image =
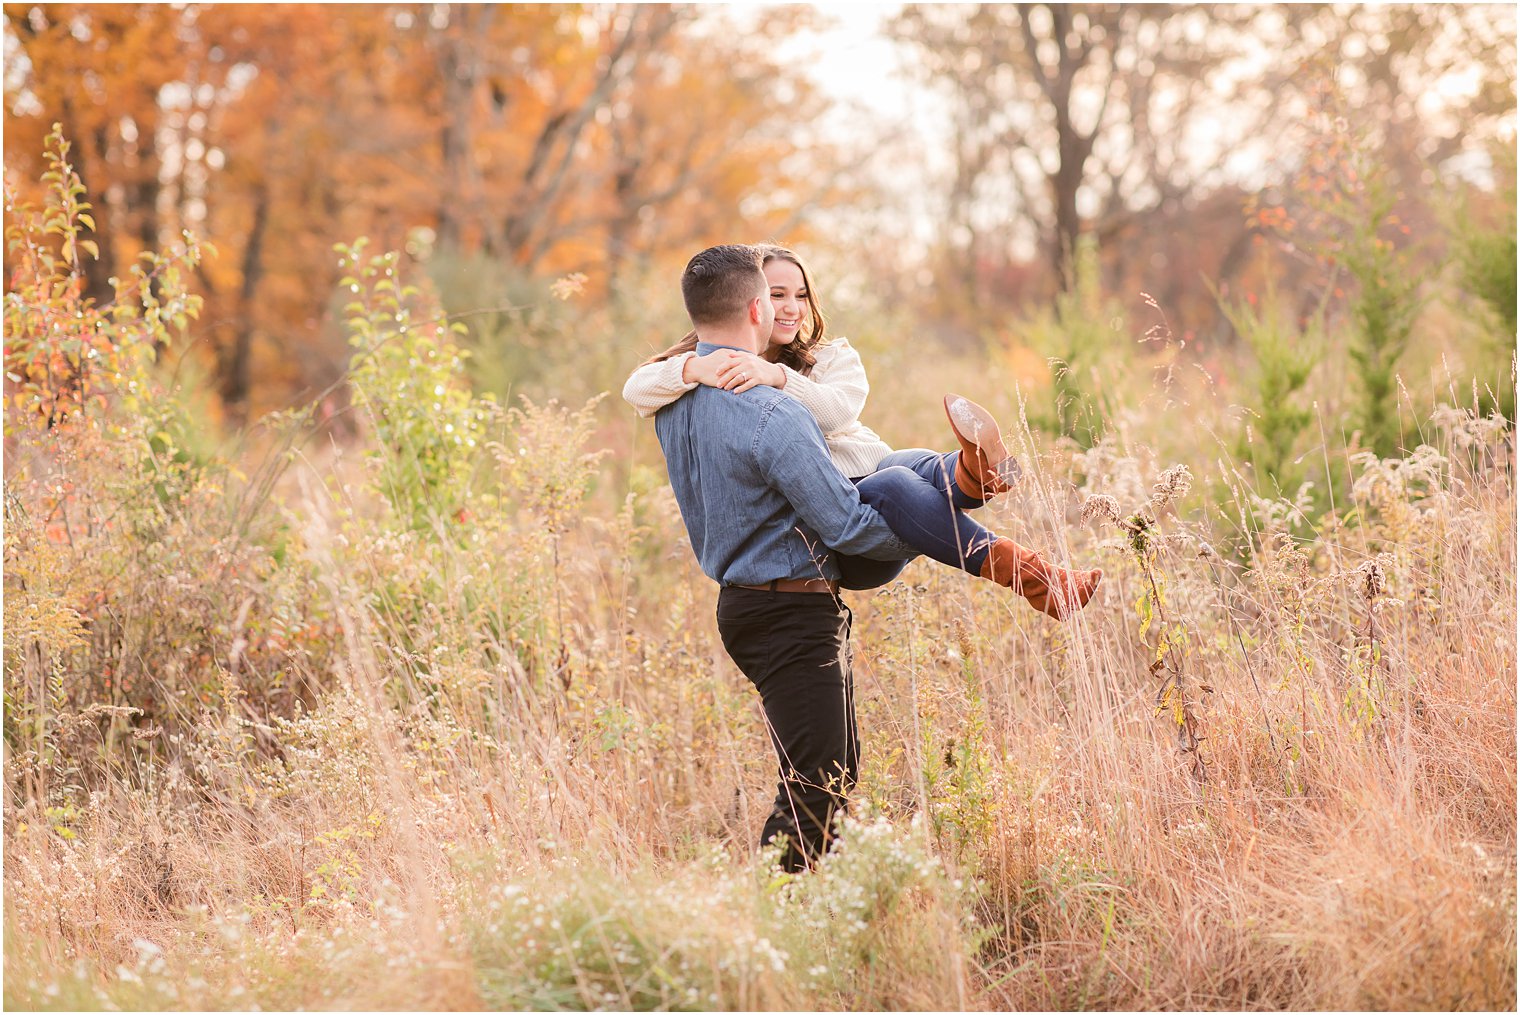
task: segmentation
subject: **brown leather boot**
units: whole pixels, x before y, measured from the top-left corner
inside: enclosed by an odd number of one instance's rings
[[[1040,554],[1009,539],[1000,537],[992,545],[980,573],[982,577],[1009,588],[1024,597],[1033,608],[1058,620],[1065,620],[1084,607],[1090,601],[1103,577],[1102,569],[1075,571],[1050,564]]]
[[[956,484],[967,496],[983,500],[1011,489],[1021,476],[1022,470],[1003,443],[996,420],[984,407],[952,392],[944,397],[945,410],[961,448],[955,475]]]

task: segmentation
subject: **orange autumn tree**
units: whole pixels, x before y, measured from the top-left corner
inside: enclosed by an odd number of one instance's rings
[[[310,309],[314,293],[309,280],[295,299],[279,299],[265,269],[270,234],[281,229],[281,211],[297,235],[311,230],[298,222],[306,209],[279,202],[293,181],[310,175],[311,130],[297,137],[304,103],[277,104],[269,99],[282,69],[274,54],[310,58],[310,74],[327,69],[338,46],[332,36],[273,20],[262,8],[248,6],[6,5],[6,30],[19,40],[27,71],[6,94],[7,165],[19,181],[33,177],[41,146],[22,141],[55,113],[66,138],[75,139],[75,167],[94,200],[94,236],[102,257],[86,264],[86,296],[98,303],[110,298],[110,281],[143,254],[188,230],[223,240],[220,256],[202,261],[195,281],[209,308],[189,347],[204,356],[224,398],[236,405],[248,396],[248,351],[257,329],[279,320],[281,332],[294,338],[315,333],[321,314]],[[318,261],[297,242],[278,248],[283,273],[311,277]],[[331,261],[324,243],[321,261]]]
[[[6,167],[18,169],[12,185],[35,200],[42,196],[34,188],[44,165],[44,137],[56,123],[73,147],[74,169],[94,202],[94,238],[100,256],[84,263],[84,295],[102,304],[113,296],[109,279],[122,273],[142,251],[156,249],[175,224],[161,213],[165,171],[159,141],[166,123],[158,97],[167,84],[188,77],[183,52],[176,43],[175,28],[183,13],[161,5],[94,5],[86,10],[66,5],[5,4],[5,30],[18,44],[25,61],[25,75],[6,74]]]
[[[793,210],[760,214],[738,207],[745,198],[794,185],[798,176],[824,175],[833,154],[824,145],[811,152],[815,164],[784,172],[776,165],[790,149],[778,140],[778,128],[819,110],[806,82],[773,55],[779,43],[809,20],[806,11],[777,12],[755,25],[733,24],[733,14],[655,4],[628,5],[440,6],[400,22],[414,43],[391,52],[404,66],[385,72],[404,98],[391,104],[412,114],[391,119],[396,146],[411,155],[388,166],[389,189],[405,206],[434,204],[439,247],[471,251],[524,267],[614,276],[623,259],[679,251],[704,237],[769,234],[794,219]]]
[[[22,59],[6,83],[7,164],[19,178],[36,178],[45,124],[58,120],[74,139],[79,173],[98,200],[96,223],[103,264],[89,291],[104,298],[111,273],[187,227],[212,242],[221,254],[204,262],[195,281],[207,307],[190,344],[234,415],[284,402],[333,379],[346,357],[332,313],[333,243],[365,234],[381,247],[399,248],[418,226],[431,230],[438,248],[508,264],[531,278],[581,271],[608,289],[627,263],[663,263],[712,240],[798,235],[802,207],[762,200],[768,192],[818,195],[832,155],[826,147],[790,154],[780,139],[800,107],[817,114],[803,81],[773,55],[807,14],[792,12],[748,20],[731,12],[659,5],[40,5],[5,6],[5,29]],[[778,83],[798,102],[777,101]]]

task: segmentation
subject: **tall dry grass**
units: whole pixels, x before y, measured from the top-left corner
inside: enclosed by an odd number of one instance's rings
[[[1031,430],[1013,389],[988,388],[986,361],[883,349],[874,406],[899,408],[880,427],[897,445],[945,443],[934,405],[945,388],[983,398],[1010,421],[1027,480],[981,513],[987,524],[1057,557],[1107,569],[1101,597],[1070,623],[1054,624],[991,584],[919,560],[885,590],[850,595],[865,767],[838,847],[813,874],[782,876],[754,844],[773,790],[774,764],[755,695],[722,652],[711,618],[716,589],[696,568],[649,434],[611,405],[501,407],[472,393],[452,331],[394,281],[395,259],[342,250],[354,293],[356,444],[316,441],[301,414],[267,420],[241,448],[205,448],[193,415],[130,356],[112,360],[106,400],[51,400],[56,413],[10,416],[5,505],[4,1003],[11,1008],[533,1008],[538,1009],[1515,1008],[1516,532],[1513,431],[1449,405],[1411,434],[1409,455],[1383,460],[1325,438],[1316,452],[1327,503],[1266,497],[1229,457],[1220,396],[1169,389],[1109,419],[1108,437],[1088,449]],[[35,340],[77,309],[46,274],[11,304],[36,315]],[[161,316],[124,298],[104,332],[122,349],[160,335]],[[29,391],[47,396],[48,361],[38,359]]]
[[[1512,1008],[1515,988],[1515,535],[1511,437],[1466,414],[1447,412],[1418,457],[1354,462],[1347,524],[1306,541],[1260,532],[1249,560],[1232,559],[1207,519],[1209,489],[1225,514],[1255,494],[1219,478],[1154,511],[1153,556],[1136,556],[1131,532],[1079,516],[1084,497],[1111,495],[1125,518],[1149,501],[1163,462],[1116,441],[1076,455],[1021,433],[1030,480],[983,515],[1002,532],[1108,571],[1102,597],[1071,624],[1051,623],[995,587],[922,561],[881,592],[851,596],[866,767],[844,848],[821,872],[791,880],[770,874],[752,844],[772,788],[773,766],[753,695],[715,642],[711,587],[692,563],[667,489],[640,476],[617,512],[586,500],[575,518],[528,495],[555,473],[567,504],[599,465],[583,457],[590,431],[553,405],[502,423],[501,450],[532,434],[545,461],[522,475],[501,474],[501,515],[423,531],[396,522],[355,462],[298,461],[286,478],[283,563],[216,570],[233,545],[205,546],[207,512],[174,518],[149,555],[124,554],[120,531],[60,541],[9,519],[7,609],[78,609],[37,577],[48,565],[65,577],[109,556],[127,573],[84,629],[92,647],[7,638],[7,710],[34,723],[6,729],[6,1004],[18,1007],[131,1007],[1260,1008]],[[143,695],[112,704],[76,700],[89,664],[129,671],[128,651],[151,658]],[[1177,745],[1175,700],[1156,705],[1167,668],[1179,670],[1201,741],[1202,780]],[[184,645],[153,645],[124,619],[141,616]],[[1152,580],[1163,588],[1164,615],[1142,630]],[[95,476],[76,463],[81,496]],[[293,630],[271,637],[281,609]]]

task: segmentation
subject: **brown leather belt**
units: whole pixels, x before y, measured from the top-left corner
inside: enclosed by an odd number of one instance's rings
[[[777,579],[762,585],[733,585],[732,587],[764,591],[792,593],[838,593],[839,585],[838,581],[815,578],[813,579]]]

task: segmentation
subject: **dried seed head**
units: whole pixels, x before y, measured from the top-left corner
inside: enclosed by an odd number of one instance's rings
[[[1164,471],[1153,486],[1152,504],[1159,509],[1174,500],[1185,496],[1191,488],[1192,478],[1190,471],[1186,465],[1178,464]]]
[[[579,271],[558,278],[550,287],[552,296],[561,301],[567,301],[583,291],[588,281],[587,276]]]
[[[1387,578],[1386,565],[1392,561],[1387,554],[1379,554],[1377,557],[1367,560],[1350,573],[1359,586],[1362,595],[1370,601],[1384,595],[1387,590]]]
[[[953,633],[958,646],[961,659],[971,659],[974,655],[974,643],[970,626],[961,619],[957,617],[953,623]]]
[[[1116,524],[1120,523],[1120,515],[1117,500],[1113,497],[1104,493],[1087,498],[1082,507],[1081,516],[1084,522],[1095,520],[1107,519]]]

